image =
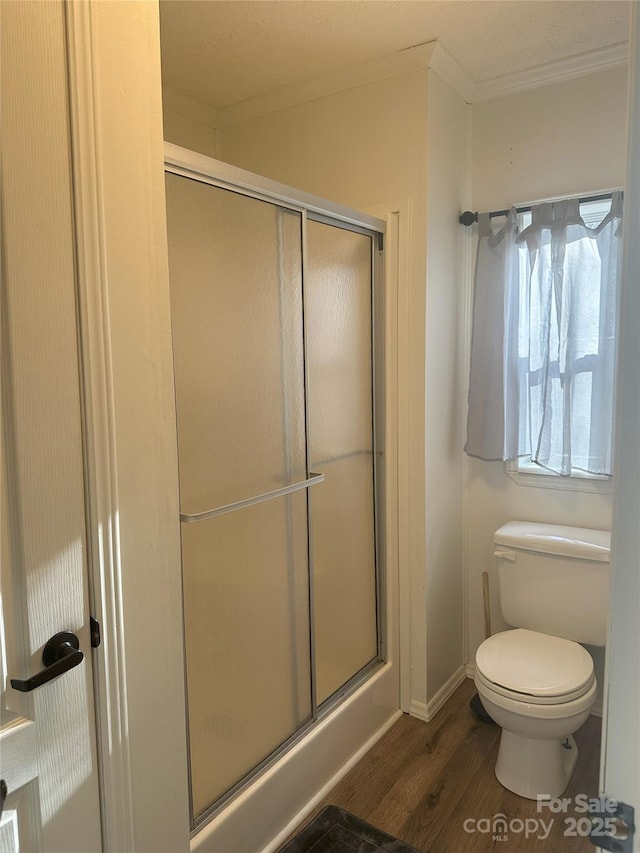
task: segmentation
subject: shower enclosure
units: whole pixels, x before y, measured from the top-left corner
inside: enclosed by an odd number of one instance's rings
[[[177,416],[192,829],[204,824],[231,797],[329,713],[384,661],[380,545],[382,393],[377,367],[381,362],[381,297],[379,292],[383,223],[171,146],[173,153],[166,161],[166,193]]]

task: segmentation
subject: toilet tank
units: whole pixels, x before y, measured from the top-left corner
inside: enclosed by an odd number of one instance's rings
[[[564,526],[511,521],[494,533],[495,554],[497,558],[499,593],[503,617],[509,625],[541,632],[596,646],[605,646],[609,603],[609,569],[610,535],[607,531]]]

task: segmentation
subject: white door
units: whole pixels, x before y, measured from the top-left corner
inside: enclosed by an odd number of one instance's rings
[[[1,520],[1,668],[0,769],[8,790],[0,825],[1,851],[87,852],[101,850],[90,628],[76,302],[63,4],[56,2],[0,3],[2,146],[2,270],[0,316],[2,431],[0,466],[2,493]],[[74,640],[62,648],[69,654],[36,686],[28,680],[44,669],[43,650],[48,640],[63,630],[77,636],[79,651],[74,651]],[[51,679],[49,675],[69,666],[69,670]]]
[[[618,421],[612,543],[612,578],[610,632],[607,651],[609,679],[601,778],[601,790],[609,796],[634,808],[636,828],[633,850],[640,850],[640,664],[638,654],[640,647],[640,339],[640,244],[638,240],[638,222],[640,218],[640,16],[637,4],[632,4],[630,75],[631,83],[629,153],[625,199],[624,263],[617,414]]]

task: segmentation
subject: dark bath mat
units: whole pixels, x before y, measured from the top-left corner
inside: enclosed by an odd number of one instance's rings
[[[355,816],[333,805],[328,805],[318,815],[285,846],[281,848],[280,853],[420,853],[412,847],[381,831]]]

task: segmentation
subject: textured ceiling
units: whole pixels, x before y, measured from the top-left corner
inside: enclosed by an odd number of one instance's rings
[[[366,0],[160,0],[163,81],[166,86],[209,106],[222,107],[339,69],[438,38],[475,81],[481,82],[628,40],[629,0]]]

